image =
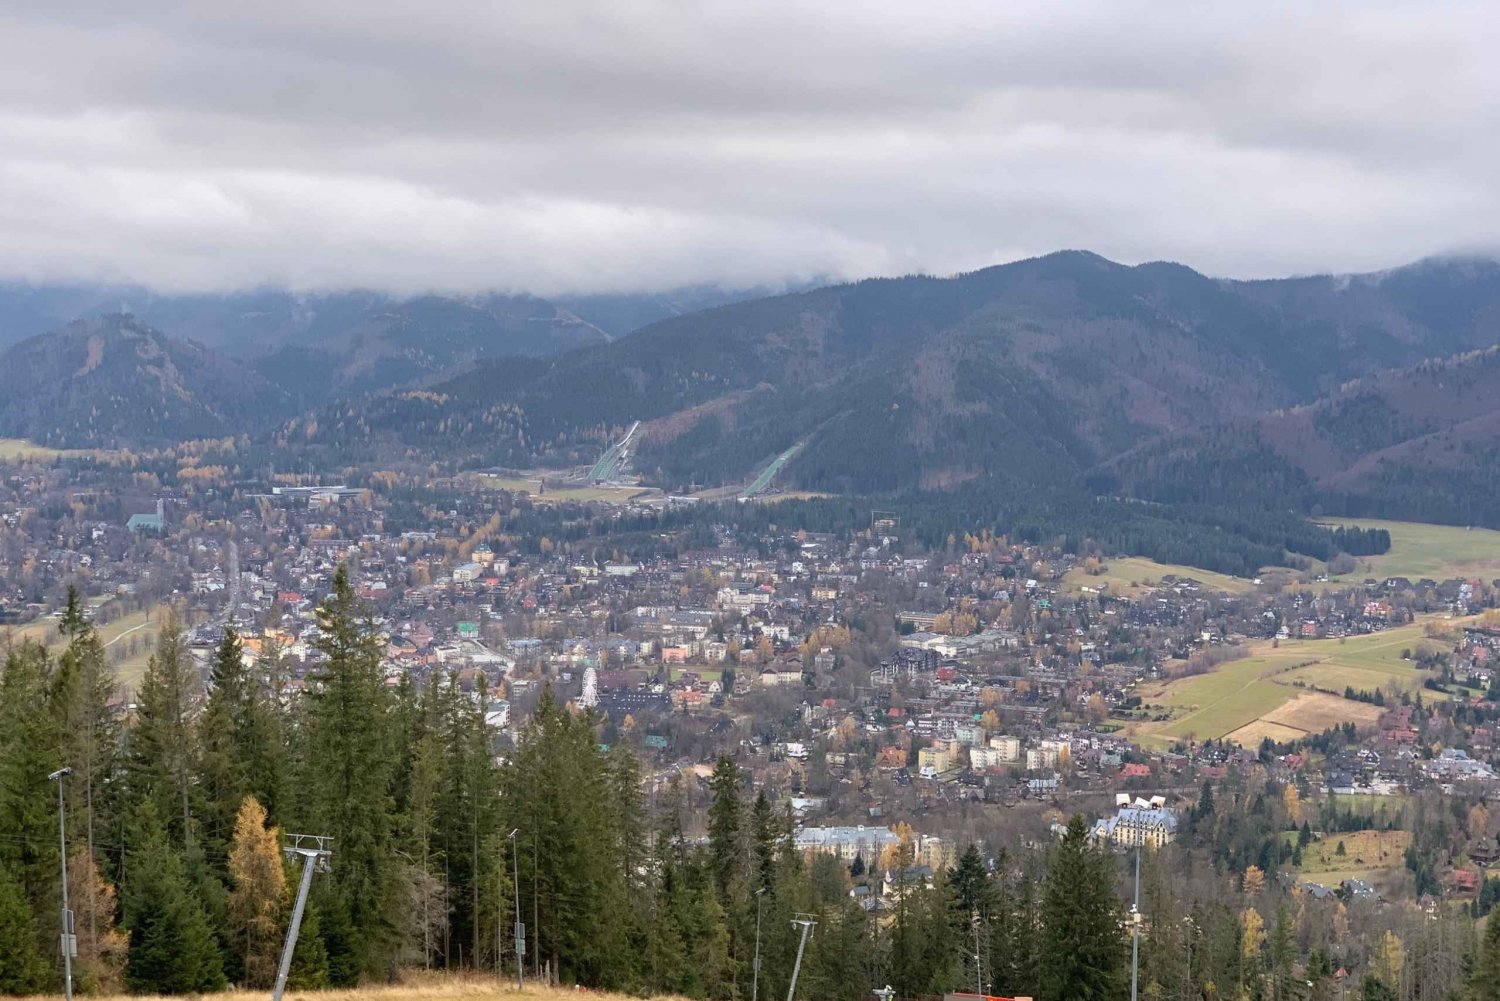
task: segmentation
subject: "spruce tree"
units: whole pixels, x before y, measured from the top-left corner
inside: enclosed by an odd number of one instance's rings
[[[1470,985],[1473,1001],[1500,1001],[1500,920],[1496,920],[1495,914],[1500,912],[1493,912],[1486,923],[1484,934],[1480,944]]]
[[[58,724],[50,703],[50,663],[44,648],[28,641],[10,649],[0,681],[0,866],[8,867],[38,925],[42,943],[57,942],[60,907],[58,880],[59,862],[56,788],[47,775],[66,764],[60,755]]]
[[[11,873],[7,865],[0,863],[0,994],[21,995],[39,993],[49,985],[52,977],[39,949],[37,924],[19,882]]]
[[[110,794],[117,769],[122,726],[116,703],[117,685],[103,645],[91,622],[79,614],[75,622],[69,622],[71,611],[64,614],[64,632],[70,641],[59,659],[53,685],[53,701],[60,730],[62,757],[75,769],[68,785],[69,813],[81,825],[90,855],[98,859],[96,832],[109,829],[115,805]],[[80,934],[94,934],[98,929],[80,927]],[[70,610],[77,592],[70,588]]]
[[[205,910],[192,890],[182,860],[172,846],[150,800],[143,803],[132,820],[133,849],[127,861],[129,876],[122,895],[122,905],[131,942],[125,970],[125,983],[133,992],[167,994],[199,993],[223,989],[225,980],[217,942]]]
[[[233,628],[225,628],[211,668],[211,689],[198,728],[201,737],[199,759],[199,782],[202,792],[203,839],[208,850],[219,855],[226,851],[245,797],[254,797],[267,814],[283,804],[282,782],[284,767],[280,721],[277,709],[268,692],[245,661],[242,643]]]
[[[722,754],[718,759],[709,782],[711,801],[709,809],[708,830],[710,860],[715,888],[721,902],[728,901],[730,886],[743,853],[740,842],[741,814],[739,770],[731,758]]]
[[[756,873],[757,889],[770,891],[774,885],[777,856],[778,829],[775,816],[763,789],[757,792],[752,808],[752,844],[751,849]]]
[[[1073,815],[1062,838],[1049,855],[1042,915],[1042,943],[1039,992],[1040,1001],[1112,1001],[1119,996],[1125,973],[1124,939],[1120,932],[1121,905],[1115,889],[1112,859],[1089,844],[1087,825],[1081,815]]]
[[[137,721],[130,735],[130,753],[127,772],[132,802],[151,801],[156,817],[163,819],[170,837],[185,847],[193,836],[192,781],[196,766],[196,737],[193,722],[202,693],[202,684],[187,649],[182,624],[175,610],[167,610],[154,652],[150,657],[138,698]]]
[[[323,936],[329,952],[330,981],[340,985],[361,974],[387,975],[398,944],[399,879],[390,846],[393,832],[391,792],[396,754],[390,731],[390,701],[381,670],[382,646],[349,581],[347,568],[341,565],[335,573],[332,592],[317,611],[319,635],[314,644],[324,659],[312,675],[304,700],[304,740],[301,789],[305,795],[299,817],[308,830],[334,838],[330,905],[321,914]]]

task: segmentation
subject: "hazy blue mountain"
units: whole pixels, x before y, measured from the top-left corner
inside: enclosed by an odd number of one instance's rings
[[[56,331],[24,340],[0,353],[0,436],[26,438],[49,446],[83,447],[152,444],[251,433],[284,420],[294,411],[290,396],[243,365],[196,342],[170,338],[127,315],[115,314],[76,322]]]

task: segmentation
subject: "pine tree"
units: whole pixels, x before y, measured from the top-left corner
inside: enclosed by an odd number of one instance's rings
[[[244,974],[244,986],[262,989],[274,983],[278,959],[285,901],[288,891],[279,842],[279,830],[266,827],[266,812],[254,797],[246,796],[238,812],[228,862],[228,871],[233,884],[229,901],[229,940]]]
[[[1081,815],[1073,815],[1062,838],[1049,855],[1042,916],[1043,933],[1039,997],[1046,1001],[1102,1001],[1118,998],[1125,972],[1124,941],[1120,933],[1120,903],[1115,891],[1111,859],[1088,844],[1088,829]]]
[[[335,839],[330,881],[333,901],[321,914],[323,938],[329,954],[330,982],[341,986],[360,974],[386,975],[398,947],[399,877],[390,848],[393,832],[391,790],[396,758],[390,731],[390,701],[381,671],[382,646],[350,583],[346,566],[335,572],[332,592],[317,612],[320,633],[314,645],[323,657],[304,698],[304,740],[301,788],[305,796],[299,817],[310,829]]]
[[[0,994],[21,995],[39,993],[49,985],[51,975],[39,949],[36,922],[19,882],[12,875],[7,865],[0,863]]]
[[[191,889],[181,858],[169,844],[167,833],[157,817],[151,800],[143,802],[132,821],[133,850],[127,862],[129,874],[121,901],[130,935],[130,949],[124,977],[129,990],[141,993],[180,994],[221,990],[226,984],[215,935],[203,907]]]

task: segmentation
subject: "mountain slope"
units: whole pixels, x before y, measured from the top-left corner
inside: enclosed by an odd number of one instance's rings
[[[807,443],[783,478],[807,489],[860,492],[944,489],[987,477],[1079,484],[1090,468],[1157,439],[1311,401],[1351,379],[1495,341],[1500,268],[1434,262],[1380,276],[1245,283],[1214,280],[1173,263],[1125,267],[1088,253],[1067,252],[951,278],[874,280],[726,306],[660,322],[622,339],[532,366],[497,360],[423,394],[339,405],[320,417],[314,443],[346,449],[392,444],[435,449],[459,463],[582,464],[631,421],[645,421],[636,468],[664,486],[740,481],[760,462],[802,440]],[[1441,307],[1460,299],[1465,310]]]
[[[0,435],[26,438],[51,446],[92,447],[132,443],[149,444],[239,434],[285,419],[290,411],[288,396],[234,362],[194,342],[172,339],[126,315],[113,315],[94,320],[78,321],[61,330],[25,340],[0,354]]]
[[[1302,507],[1345,516],[1370,515],[1469,524],[1500,525],[1500,375],[1500,346],[1356,380],[1310,405],[1279,411],[1149,444],[1109,464],[1111,483],[1141,498],[1173,503],[1225,503],[1232,499],[1258,498],[1263,502],[1291,498]]]

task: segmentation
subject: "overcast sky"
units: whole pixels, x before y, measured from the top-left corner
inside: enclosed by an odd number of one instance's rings
[[[953,272],[1065,248],[1086,248],[1126,262],[1173,258],[1215,275],[1254,276],[1379,269],[1435,253],[1500,247],[1500,4],[1053,2],[740,2],[523,0],[477,3],[372,0],[197,4],[11,0],[0,14],[0,279],[139,282],[168,291],[256,286],[569,292],[655,289],[704,282],[744,285],[820,276]]]

